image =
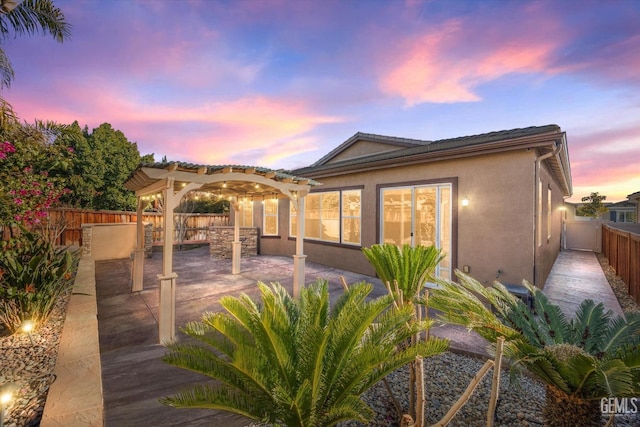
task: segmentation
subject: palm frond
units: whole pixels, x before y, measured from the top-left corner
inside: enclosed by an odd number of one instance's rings
[[[381,244],[362,249],[363,254],[373,266],[383,283],[391,283],[397,282],[399,288],[402,292],[402,301],[407,303],[418,297],[426,281],[434,279],[433,274],[437,265],[444,257],[442,251],[432,246],[415,246],[405,245],[400,249],[397,245],[387,244]],[[400,298],[392,288],[396,301]]]
[[[11,83],[15,77],[15,73],[10,61],[4,49],[0,48],[0,88],[9,87]]]
[[[203,385],[197,384],[188,390],[180,392],[171,397],[165,397],[160,399],[161,404],[178,408],[193,408],[219,410],[233,413],[259,421],[275,422],[277,420],[269,418],[269,412],[265,410],[271,402],[263,401],[257,401],[254,396],[241,395],[232,389],[207,384]]]
[[[569,328],[569,323],[565,315],[560,308],[560,307],[550,302],[544,293],[540,292],[535,287],[528,288],[534,292],[535,305],[538,321],[538,333],[542,336],[545,345],[551,345],[555,343],[564,343],[571,335]]]
[[[49,0],[25,0],[9,13],[0,15],[0,32],[3,38],[11,36],[33,35],[39,32],[53,36],[56,41],[62,42],[71,36],[71,25],[67,22],[61,9],[55,6],[53,2]]]
[[[596,305],[593,300],[584,300],[575,313],[575,318],[571,320],[570,324],[571,334],[566,340],[584,349],[590,354],[594,354],[599,351],[603,346],[603,342],[612,313],[610,310],[605,313],[604,304],[600,303]]]
[[[633,383],[634,377],[632,371],[625,364],[622,360],[614,359],[602,363],[595,372],[595,378],[589,390],[591,392],[589,398],[598,398],[604,395],[608,397],[635,397],[635,394],[638,390],[638,385]],[[598,388],[603,388],[603,391],[599,391]]]
[[[640,313],[627,313],[625,318],[618,316],[612,318],[608,324],[602,340],[601,346],[597,351],[603,355],[608,353],[615,354],[620,347],[628,345],[635,346],[640,346]]]

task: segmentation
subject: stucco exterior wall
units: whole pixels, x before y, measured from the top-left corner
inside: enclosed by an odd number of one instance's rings
[[[83,246],[82,250],[83,256],[90,256],[96,261],[129,258],[136,247],[136,223],[119,223],[117,224],[82,224],[83,234]]]
[[[530,149],[413,165],[398,165],[388,168],[318,179],[323,184],[319,191],[352,187],[362,188],[362,246],[367,247],[379,242],[378,231],[380,210],[378,196],[379,186],[428,183],[439,180],[452,182],[453,212],[452,236],[454,253],[450,254],[453,268],[470,267],[470,274],[485,284],[489,284],[497,278],[504,283],[519,283],[524,279],[534,283],[535,152]],[[304,252],[310,261],[371,275],[375,273],[361,253],[360,248],[305,240]],[[263,254],[292,255],[295,251],[295,240],[288,238],[289,217],[288,201],[283,199],[279,206],[279,238],[262,239],[260,249]],[[552,238],[539,250],[543,258],[538,264],[543,273],[551,269],[553,251],[559,250],[560,210],[552,214]],[[551,204],[562,206],[562,197],[556,186],[552,186],[554,193]],[[464,196],[470,200],[470,206],[462,207],[459,202]],[[550,182],[550,175],[545,171],[543,179]]]
[[[395,146],[372,141],[358,141],[360,142],[349,147],[331,159],[328,163],[333,163],[341,160],[353,158],[371,154],[395,150],[403,147]]]
[[[562,245],[562,230],[564,199],[556,181],[553,178],[546,164],[542,162],[539,174],[540,179],[542,183],[543,194],[542,199],[542,215],[541,219],[537,224],[541,225],[542,229],[542,237],[541,241],[536,243],[536,271],[533,283],[538,287],[542,288],[560,250]],[[551,203],[549,206],[549,200],[547,196],[547,190],[551,191]]]

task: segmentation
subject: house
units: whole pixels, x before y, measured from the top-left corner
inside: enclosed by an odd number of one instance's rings
[[[625,200],[619,202],[606,204],[608,211],[602,215],[606,221],[625,223],[636,223],[638,204],[637,200]]]
[[[378,243],[434,245],[447,253],[436,274],[451,279],[455,269],[461,269],[487,285],[497,278],[500,282],[519,284],[524,279],[542,288],[560,249],[564,199],[572,195],[572,185],[566,135],[557,124],[493,132],[479,135],[432,141],[357,133],[311,165],[291,172],[317,181],[323,185],[313,187],[305,198],[304,219],[304,255],[311,261],[373,276],[375,272],[360,250]],[[281,199],[267,207],[259,202],[244,208],[243,217],[260,228],[260,254],[286,255],[293,253],[299,218],[291,200]]]
[[[631,194],[627,196],[627,199],[631,202],[635,201],[636,205],[635,217],[637,223],[640,223],[640,191]]]

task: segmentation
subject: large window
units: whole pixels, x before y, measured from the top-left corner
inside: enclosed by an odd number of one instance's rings
[[[360,245],[361,205],[361,190],[346,190],[311,193],[305,197],[305,238],[315,240],[354,245]],[[298,216],[294,204],[290,202],[290,236],[296,236]]]
[[[253,202],[245,202],[243,201],[240,205],[239,210],[236,215],[236,217],[240,227],[253,227]]]
[[[263,235],[278,235],[278,198],[270,198],[263,201]]]
[[[551,207],[552,201],[552,191],[550,186],[548,186],[547,193],[547,242],[549,242],[551,238],[552,232],[552,205]]]
[[[447,255],[437,268],[436,274],[445,278],[451,278],[451,252],[452,214],[451,197],[452,192],[451,183],[441,184],[382,188],[380,196],[381,204],[381,220],[380,229],[381,243],[388,243],[400,246],[407,244],[413,246],[434,246],[440,249]]]

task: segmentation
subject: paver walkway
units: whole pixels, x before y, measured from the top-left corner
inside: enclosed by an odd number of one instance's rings
[[[203,376],[164,364],[160,359],[167,349],[157,343],[158,329],[158,306],[159,282],[156,275],[161,271],[161,255],[156,253],[145,265],[144,290],[133,294],[130,290],[130,260],[116,260],[96,263],[96,276],[104,404],[105,426],[245,426],[248,420],[238,416],[206,410],[179,410],[161,405],[157,400],[203,380]],[[260,256],[242,259],[242,274],[231,275],[231,260],[215,260],[208,256],[208,247],[174,253],[174,271],[178,274],[177,285],[176,322],[178,326],[193,320],[199,320],[202,312],[220,310],[219,300],[223,295],[244,293],[257,297],[256,281],[278,281],[291,292],[293,280],[292,262],[290,257]],[[559,304],[568,314],[574,311],[579,301],[589,298],[605,302],[608,307],[621,312],[594,254],[574,251],[561,252],[544,289],[552,301]],[[328,280],[333,300],[342,292],[340,276],[344,276],[349,284],[364,280],[374,284],[373,297],[387,292],[378,279],[307,262],[306,268],[307,282],[320,278]],[[446,325],[432,328],[431,335],[450,338],[452,350],[474,354],[485,354],[486,344],[480,337],[459,327]]]

